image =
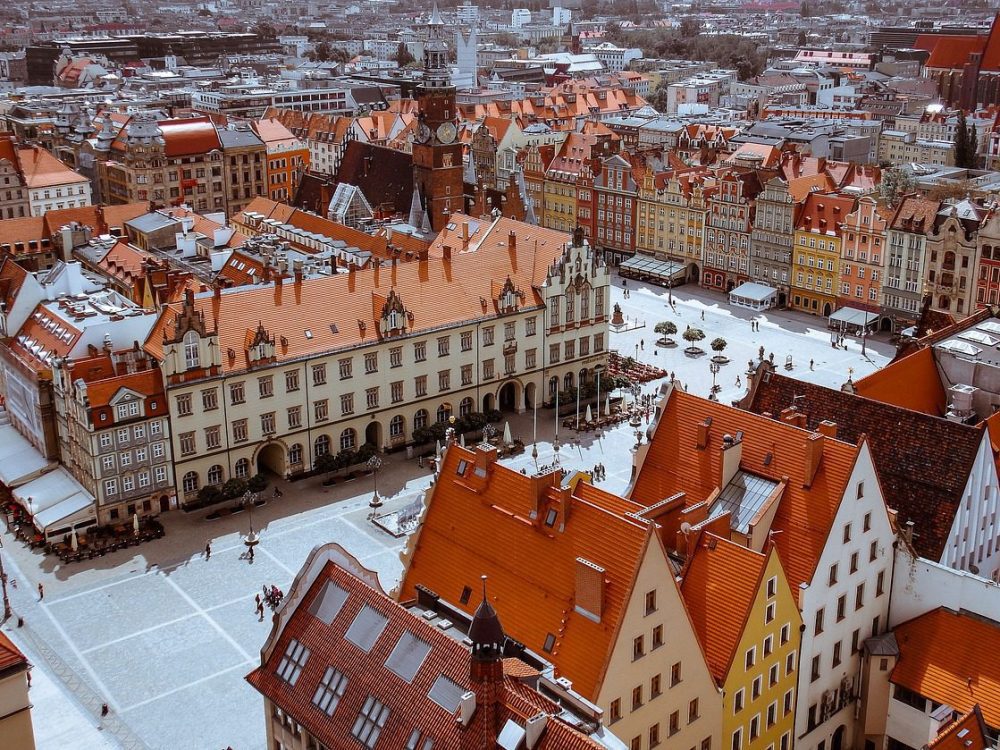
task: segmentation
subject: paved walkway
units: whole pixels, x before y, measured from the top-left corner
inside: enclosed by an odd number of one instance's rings
[[[242,678],[259,663],[259,650],[270,628],[270,617],[260,622],[254,613],[254,594],[271,583],[285,590],[312,547],[335,540],[379,574],[384,589],[392,590],[402,572],[399,555],[404,543],[368,522],[373,485],[371,477],[323,488],[320,478],[280,484],[285,496],[253,511],[253,524],[262,534],[253,564],[240,557],[250,521],[248,512],[208,522],[206,511],[161,516],[167,533],[162,539],[87,562],[66,565],[27,548],[3,532],[5,564],[18,585],[10,592],[16,614],[24,618],[24,628],[7,623],[36,665],[35,724],[47,727],[43,748],[89,747],[160,748],[167,750],[264,750],[264,720],[260,698]],[[762,345],[774,354],[780,368],[786,354],[794,356],[793,376],[838,388],[853,367],[856,377],[885,363],[893,350],[885,341],[869,341],[867,359],[852,340],[847,351],[831,349],[823,320],[792,313],[763,313],[760,333],[750,332],[750,311],[725,307],[722,297],[688,285],[675,290],[676,312],[666,304],[667,290],[628,281],[630,297],[623,300],[620,278],[612,294],[632,321],[645,322],[646,327],[612,334],[611,347],[674,372],[692,392],[707,395],[711,386],[708,357],[688,358],[681,349],[656,349],[653,325],[663,319],[704,328],[707,342],[722,335],[732,363],[722,368],[720,398],[727,402],[743,394],[734,380]],[[608,479],[598,484],[614,492],[623,492],[630,478],[634,429],[625,424],[597,435],[560,429],[560,463],[566,468],[587,470],[604,463]],[[379,493],[388,497],[383,513],[408,504],[429,484],[431,473],[400,453],[387,456],[378,477]],[[508,460],[516,469],[535,470],[530,445],[537,440],[538,466],[553,463],[556,421],[552,409],[509,416],[511,433],[529,445],[526,453]],[[99,715],[103,701],[112,711],[102,722]],[[45,600],[38,602],[37,583],[45,585]],[[211,559],[205,560],[205,542],[212,543]],[[660,383],[646,384],[644,393],[654,392]]]

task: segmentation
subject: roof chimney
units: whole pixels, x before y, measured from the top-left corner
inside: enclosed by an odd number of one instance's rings
[[[468,727],[476,711],[476,695],[473,691],[468,691],[462,695],[460,702],[460,721],[463,727]]]
[[[736,440],[730,434],[725,434],[722,439],[720,470],[721,468],[720,486],[720,490],[728,485],[738,471],[740,466],[742,455],[742,440]]]
[[[575,591],[576,611],[600,622],[602,616],[605,584],[605,569],[583,558],[576,558],[575,573],[576,584]]]
[[[707,417],[703,422],[698,425],[697,442],[697,449],[703,449],[707,447],[709,434],[709,429],[711,425],[711,417]]]
[[[817,431],[827,437],[836,439],[838,428],[836,423],[829,420],[824,420],[818,424]]]
[[[508,236],[508,244],[509,250],[513,252],[516,251],[516,234],[512,229]]]
[[[450,245],[444,244],[442,247],[443,259],[449,261],[451,260],[452,253],[452,249]]]
[[[808,488],[812,485],[822,459],[825,435],[818,432],[810,434],[807,439],[806,445],[804,486]]]
[[[548,715],[544,712],[540,712],[527,720],[525,726],[525,746],[527,750],[534,750],[539,745],[547,723]]]

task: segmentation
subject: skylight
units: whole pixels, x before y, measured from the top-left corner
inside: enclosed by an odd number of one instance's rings
[[[454,713],[460,705],[462,695],[466,692],[465,688],[455,682],[443,674],[436,679],[427,696],[446,711],[450,713]]]
[[[328,580],[319,595],[314,599],[309,609],[309,613],[329,626],[339,613],[348,596],[347,592],[332,582]]]
[[[385,666],[391,671],[396,674],[407,683],[411,683],[431,650],[431,646],[408,631],[402,634],[386,661]]]
[[[309,649],[294,638],[289,643],[284,655],[276,671],[278,676],[294,687],[311,653]]]
[[[370,651],[382,633],[388,621],[386,617],[366,604],[358,613],[345,634],[346,639],[367,653]]]

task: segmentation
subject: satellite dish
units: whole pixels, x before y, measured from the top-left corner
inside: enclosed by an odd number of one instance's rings
[[[680,532],[686,536],[689,535],[692,529],[692,525],[688,522],[683,522],[680,527]]]

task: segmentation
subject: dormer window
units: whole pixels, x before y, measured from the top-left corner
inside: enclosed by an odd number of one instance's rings
[[[396,330],[402,327],[402,317],[398,311],[394,310],[389,312],[388,319],[388,326],[389,330]]]
[[[184,337],[183,341],[185,362],[186,369],[192,369],[200,366],[200,340],[198,334],[194,331],[189,331]]]

